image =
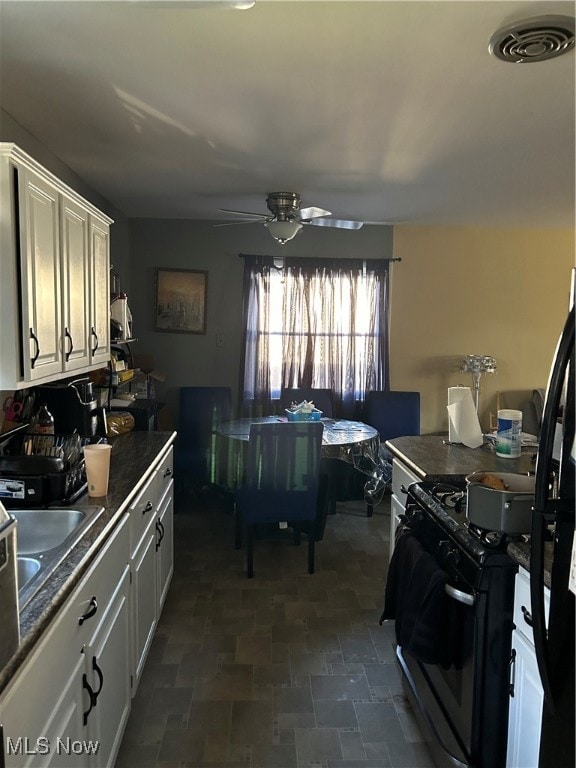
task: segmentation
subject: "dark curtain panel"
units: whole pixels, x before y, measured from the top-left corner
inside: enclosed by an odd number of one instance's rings
[[[273,258],[245,256],[243,325],[244,337],[240,387],[245,413],[271,414],[277,411],[280,390],[285,387],[330,388],[333,393],[336,415],[351,418],[369,390],[388,388],[388,260],[341,260],[284,258],[282,270],[275,267]]]

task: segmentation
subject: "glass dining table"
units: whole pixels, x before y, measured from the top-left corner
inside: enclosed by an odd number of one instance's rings
[[[354,464],[354,455],[362,454],[377,455],[379,446],[379,435],[376,429],[364,423],[345,419],[338,419],[324,418],[320,420],[324,426],[322,448],[322,457],[338,459]],[[248,441],[251,423],[267,423],[286,422],[288,418],[279,416],[269,416],[267,417],[244,418],[222,423],[218,430],[221,435],[237,440]]]
[[[357,469],[367,475],[366,489],[371,491],[380,484],[378,473],[378,461],[380,441],[378,431],[365,423],[343,419],[321,418],[324,427],[321,456],[323,460],[340,460],[351,464]],[[243,418],[222,423],[218,428],[218,434],[230,439],[230,449],[228,453],[228,484],[233,489],[242,473],[242,445],[248,443],[251,423],[269,423],[286,422],[288,418],[280,416],[262,417]],[[328,478],[326,497],[320,505],[323,509],[319,514],[317,530],[317,539],[322,538],[328,512],[334,512],[335,506],[332,477],[333,461],[323,463],[329,468],[327,472]]]

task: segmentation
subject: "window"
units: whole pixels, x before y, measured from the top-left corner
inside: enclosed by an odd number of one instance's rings
[[[285,259],[283,269],[276,269],[270,257],[245,257],[244,299],[245,303],[244,320],[245,342],[243,365],[243,398],[245,404],[265,412],[280,395],[282,387],[332,388],[337,414],[352,416],[357,401],[363,401],[367,390],[387,388],[388,382],[388,317],[388,261]]]

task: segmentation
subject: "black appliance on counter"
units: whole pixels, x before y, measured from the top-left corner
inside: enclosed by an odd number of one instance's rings
[[[56,505],[67,505],[75,502],[87,492],[87,482],[83,452],[83,446],[91,442],[100,442],[102,438],[81,437],[78,433],[67,435],[49,435],[20,432],[7,439],[0,438],[0,499],[7,509],[20,508],[38,508]]]
[[[464,482],[448,485],[424,481],[409,486],[407,506],[388,573],[385,609],[381,620],[396,619],[397,657],[402,669],[405,688],[437,766],[488,768],[504,768],[506,761],[508,718],[508,669],[510,660],[515,576],[518,566],[506,553],[509,538],[506,534],[490,532],[469,524],[466,518],[466,490]]]
[[[87,377],[78,378],[36,387],[36,403],[45,404],[54,418],[55,426],[55,432],[59,434],[71,434],[76,430],[80,435],[86,437],[105,436],[104,417],[103,409],[99,408],[94,394],[91,380]]]
[[[576,385],[574,288],[576,271],[572,273],[571,309],[559,340],[550,374],[545,400],[536,470],[534,513],[532,518],[530,575],[533,630],[537,660],[544,693],[539,768],[573,768],[575,761],[574,731],[575,713],[575,596],[569,589],[570,564],[575,532],[575,399]],[[545,623],[544,600],[544,544],[547,528],[553,524],[554,531],[548,628]],[[557,419],[564,399],[561,423]],[[560,449],[556,457],[555,441]]]

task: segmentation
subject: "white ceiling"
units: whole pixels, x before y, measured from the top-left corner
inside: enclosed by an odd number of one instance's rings
[[[192,2],[52,1],[0,0],[0,106],[127,216],[217,220],[219,207],[266,213],[266,193],[283,190],[301,193],[303,206],[315,205],[331,210],[336,217],[402,223],[493,226],[574,226],[575,115],[575,52],[541,63],[509,64],[488,55],[488,42],[494,31],[513,21],[551,13],[575,16],[574,2],[372,0],[362,1],[259,0],[251,10],[237,11]]]

